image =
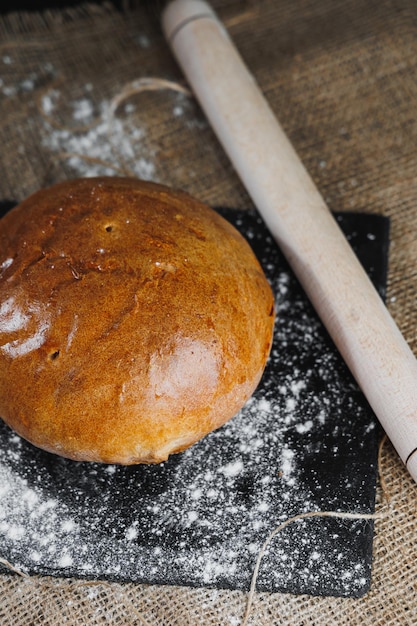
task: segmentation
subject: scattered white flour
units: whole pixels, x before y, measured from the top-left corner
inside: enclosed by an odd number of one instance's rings
[[[92,86],[84,85],[85,95],[66,104],[66,109],[70,110],[70,119],[68,124],[62,123],[62,127],[56,127],[56,117],[62,108],[62,97],[59,89],[53,89],[44,95],[41,102],[42,109],[46,117],[44,128],[43,146],[56,153],[60,159],[65,159],[76,175],[87,177],[105,175],[130,174],[142,179],[157,181],[155,157],[158,147],[147,145],[145,128],[137,126],[127,114],[123,119],[110,114],[110,101],[102,100],[98,105],[94,104],[92,97],[88,96]],[[132,113],[134,109],[128,102],[124,109],[125,113]]]
[[[184,114],[184,110],[182,106],[178,105],[176,106],[175,106],[173,110],[173,114],[175,117],[179,117],[183,115]]]
[[[287,448],[283,448],[281,456],[281,470],[283,479],[289,482],[293,481],[292,477],[293,473],[293,467],[295,456],[295,452],[292,450]]]
[[[0,333],[9,333],[24,329],[29,321],[29,316],[24,312],[16,307],[15,298],[10,296],[8,299],[3,301],[0,306]]]
[[[63,554],[59,559],[58,562],[58,566],[63,569],[70,567],[73,563],[73,559],[71,555],[67,554]]]
[[[10,540],[27,554],[30,562],[39,563],[49,555],[58,560],[60,567],[71,558],[66,546],[65,535],[70,531],[74,531],[75,525],[71,518],[67,507],[44,493],[42,486],[30,483],[27,479],[23,478],[6,463],[0,463],[0,496],[1,500],[0,515],[0,533],[6,541]],[[13,434],[9,439],[14,448],[6,452],[6,457],[15,463],[21,461],[19,453],[23,442]],[[13,563],[19,568],[19,559]],[[71,549],[76,549],[73,545],[70,541]]]
[[[298,433],[303,434],[307,433],[309,431],[313,428],[314,424],[312,420],[307,420],[306,422],[297,424],[295,427]]]
[[[56,89],[51,89],[48,93],[42,96],[41,103],[42,108],[44,113],[50,116],[54,111],[56,109],[60,94],[60,92]]]
[[[92,119],[94,112],[94,107],[92,101],[86,98],[79,99],[81,100],[76,100],[72,103],[73,107],[73,119],[79,121],[83,121]]]
[[[0,304],[0,350],[8,355],[13,357],[25,354],[38,348],[44,343],[46,333],[49,328],[49,321],[41,315],[39,307],[30,307],[26,310],[19,309],[15,296],[11,296]],[[17,331],[21,332],[19,338],[8,341],[6,340],[14,335]],[[2,265],[2,267],[11,265],[8,258]]]
[[[220,467],[218,471],[225,475],[223,476],[230,477],[234,477],[241,473],[243,469],[243,464],[242,460],[238,460],[227,464],[227,465]]]
[[[150,46],[150,40],[146,34],[139,34],[136,38],[137,43],[138,43],[141,48],[149,48]]]
[[[40,63],[35,71],[30,71],[26,76],[18,77],[13,71],[13,58],[8,55],[4,55],[1,60],[4,65],[4,73],[0,80],[0,95],[9,98],[14,98],[22,94],[30,94],[38,87],[43,84],[46,78],[54,78],[56,74],[55,69],[51,63]]]
[[[131,541],[137,538],[138,535],[137,522],[133,524],[126,530],[126,539],[129,541]]]

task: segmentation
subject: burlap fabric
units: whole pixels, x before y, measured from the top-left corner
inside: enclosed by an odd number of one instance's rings
[[[131,173],[186,189],[211,205],[251,206],[249,199],[192,97],[183,91],[185,84],[159,30],[156,5],[131,2],[119,13],[110,5],[84,5],[76,9],[32,14],[13,13],[0,18],[0,197],[19,199],[41,187],[63,179],[86,174]],[[413,349],[417,352],[417,176],[417,115],[417,14],[413,0],[296,0],[221,1],[213,2],[331,209],[372,212],[390,216],[392,223],[387,305]],[[0,577],[0,621],[2,625],[123,625],[182,626],[198,624],[236,626],[242,622],[248,594],[238,592],[139,585],[102,584],[84,585],[74,580],[27,579],[12,573]],[[376,521],[372,589],[360,600],[283,595],[256,594],[249,621],[253,625],[362,624],[405,625],[417,623],[416,488],[388,443],[383,448],[381,470],[392,505],[385,518]],[[151,78],[154,86],[162,87],[160,80],[174,81],[163,90],[143,90],[143,78]],[[378,507],[382,510],[382,490],[379,486]]]

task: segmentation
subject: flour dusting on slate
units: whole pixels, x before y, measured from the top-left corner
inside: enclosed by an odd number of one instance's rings
[[[123,467],[72,462],[37,450],[2,425],[0,429],[0,518],[1,556],[26,572],[133,581],[248,589],[259,549],[272,529],[290,517],[303,512],[330,510],[369,513],[374,511],[377,450],[377,430],[374,417],[256,213],[224,211],[228,218],[235,222],[257,251],[276,296],[277,320],[271,358],[260,386],[241,412],[227,424],[185,452],[158,466]],[[369,521],[313,518],[292,524],[276,536],[262,560],[257,589],[346,596],[360,596],[369,589],[373,526]],[[347,232],[356,231],[351,243],[367,242],[362,252],[382,293],[385,279],[381,240],[385,228],[375,216],[338,217]]]

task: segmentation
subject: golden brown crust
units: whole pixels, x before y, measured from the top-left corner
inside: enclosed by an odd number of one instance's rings
[[[184,193],[150,183],[120,177],[72,180],[34,194],[0,220],[0,415],[16,431],[37,446],[73,459],[125,464],[163,461],[171,453],[181,451],[229,419],[238,411],[257,386],[270,349],[273,325],[273,295],[260,267],[247,243],[236,230],[215,212]]]

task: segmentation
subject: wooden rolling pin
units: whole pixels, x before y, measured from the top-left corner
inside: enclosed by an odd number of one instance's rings
[[[330,212],[224,28],[209,5],[202,0],[172,0],[164,10],[162,20],[164,33],[197,98],[250,195],[291,266],[340,352],[411,475],[417,482],[417,361]]]

